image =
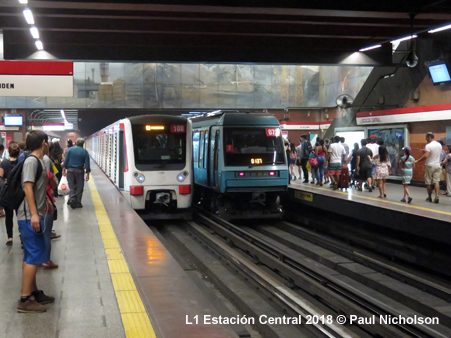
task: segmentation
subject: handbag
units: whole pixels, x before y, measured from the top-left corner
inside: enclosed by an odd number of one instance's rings
[[[62,176],[61,180],[58,186],[58,194],[64,196],[68,195],[70,192],[70,190],[68,184],[67,178],[66,176]]]
[[[315,154],[312,152],[310,155],[309,159],[309,163],[311,167],[314,167],[318,166],[318,161]]]

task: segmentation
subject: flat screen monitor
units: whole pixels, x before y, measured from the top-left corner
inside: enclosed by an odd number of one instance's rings
[[[21,116],[16,116],[10,115],[8,116],[4,116],[4,125],[7,126],[22,126],[23,124],[23,117]]]
[[[451,83],[451,79],[449,71],[446,63],[444,62],[437,62],[432,64],[428,65],[428,69],[433,83],[435,85],[446,83]]]

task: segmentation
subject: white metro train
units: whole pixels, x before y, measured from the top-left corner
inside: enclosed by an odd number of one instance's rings
[[[192,125],[190,120],[180,116],[158,115],[142,115],[123,119],[106,127],[86,139],[86,148],[92,158],[121,192],[129,203],[144,219],[179,218],[189,219],[191,215],[191,208],[193,189],[192,158],[192,144],[190,140],[192,132]]]

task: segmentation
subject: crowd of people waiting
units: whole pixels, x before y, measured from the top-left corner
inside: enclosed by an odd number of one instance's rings
[[[6,245],[13,246],[14,211],[18,220],[18,229],[24,255],[22,266],[21,298],[18,302],[17,311],[21,313],[40,312],[46,312],[45,304],[53,303],[55,298],[47,295],[41,290],[39,290],[36,281],[36,275],[38,267],[42,267],[46,269],[55,269],[59,266],[50,259],[51,247],[51,239],[62,237],[53,230],[53,223],[57,218],[57,209],[55,205],[55,197],[58,197],[58,186],[63,175],[67,175],[70,191],[70,196],[67,204],[73,209],[82,207],[81,200],[84,182],[84,174],[86,170],[86,180],[89,180],[89,155],[83,147],[85,141],[79,137],[76,142],[77,147],[73,147],[72,140],[68,140],[66,149],[62,149],[59,142],[48,142],[48,135],[44,132],[37,129],[28,133],[25,142],[18,143],[13,141],[10,142],[7,149],[0,145],[0,155],[2,159],[0,165],[0,180],[6,183],[14,177],[20,177],[20,183],[25,195],[19,207],[15,211],[5,205],[0,205],[0,216],[5,218],[5,224],[8,239]],[[20,176],[9,175],[17,165],[19,169],[22,164]]]
[[[366,190],[371,193],[377,187],[379,191],[379,198],[386,198],[386,181],[393,172],[393,160],[383,140],[373,135],[354,144],[351,150],[343,137],[335,136],[330,139],[318,139],[313,147],[308,140],[306,135],[301,135],[298,147],[292,143],[286,142],[287,156],[289,163],[290,182],[303,178],[303,183],[309,183],[309,172],[311,176],[311,184],[322,186],[327,182],[335,190],[340,187],[340,178],[343,168],[350,164],[350,186],[354,186],[358,191]],[[446,192],[442,194],[451,197],[451,154],[447,154],[442,148],[444,144],[442,140],[435,141],[433,132],[428,132],[426,136],[427,145],[422,151],[423,155],[416,161],[411,154],[412,149],[408,146],[402,148],[403,153],[396,164],[400,169],[404,193],[401,202],[411,203],[413,199],[408,188],[411,182],[414,168],[416,163],[425,161],[425,181],[428,195],[426,202],[439,203],[440,180],[446,181]],[[442,178],[445,172],[446,179]]]

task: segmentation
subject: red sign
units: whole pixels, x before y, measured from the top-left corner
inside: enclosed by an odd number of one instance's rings
[[[234,145],[232,144],[227,144],[226,147],[226,152],[233,152],[234,150]]]
[[[170,126],[171,132],[172,133],[186,133],[186,126],[182,124],[173,124]]]
[[[264,129],[266,130],[266,136],[269,137],[276,137],[280,136],[280,129],[278,128],[268,128]]]

